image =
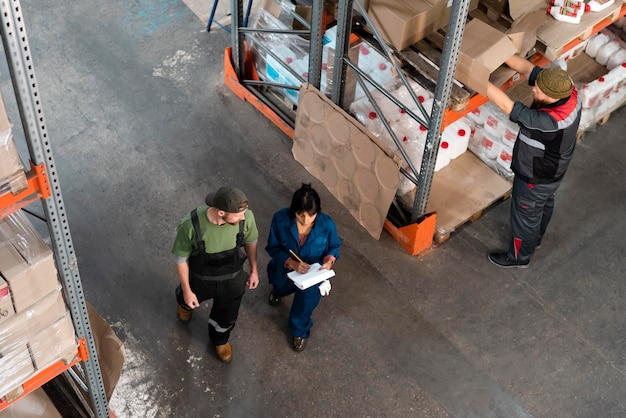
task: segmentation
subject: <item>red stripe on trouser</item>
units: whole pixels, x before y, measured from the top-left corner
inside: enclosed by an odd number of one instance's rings
[[[522,244],[522,240],[518,238],[514,238],[515,257],[515,259],[517,259],[519,255],[520,249]]]

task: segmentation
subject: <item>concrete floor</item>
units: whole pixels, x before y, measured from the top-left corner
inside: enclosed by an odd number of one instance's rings
[[[487,262],[487,251],[504,247],[507,240],[509,200],[501,203],[458,231],[446,243],[423,257],[410,257],[386,231],[377,242],[291,157],[291,141],[250,105],[241,101],[223,84],[223,52],[231,38],[221,30],[205,33],[203,22],[182,2],[150,0],[109,2],[56,0],[22,4],[37,80],[87,300],[106,318],[124,341],[128,360],[110,407],[120,417],[275,417],[279,416],[330,417],[621,417],[626,416],[626,356],[625,207],[626,147],[624,137],[625,107],[614,113],[607,124],[584,135],[559,193],[555,217],[541,247],[527,270],[501,270]],[[205,194],[223,184],[237,185],[247,192],[259,226],[261,286],[246,293],[232,339],[234,358],[230,365],[219,363],[207,341],[207,307],[197,312],[189,325],[178,323],[173,293],[177,280],[170,250],[178,219],[203,201]],[[287,326],[288,300],[276,309],[266,303],[269,287],[264,269],[269,258],[263,250],[272,213],[285,205],[301,182],[312,182],[322,195],[324,210],[335,219],[344,242],[331,293],[315,311],[313,332],[306,350],[298,354],[290,348]],[[3,66],[1,88],[9,107],[14,104],[10,80]],[[12,115],[19,131],[19,116]]]

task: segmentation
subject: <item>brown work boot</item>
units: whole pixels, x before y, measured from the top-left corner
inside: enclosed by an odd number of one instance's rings
[[[179,305],[178,306],[178,318],[181,322],[185,323],[189,322],[192,316],[193,311],[192,310],[188,310]]]
[[[231,346],[229,342],[225,343],[227,344],[219,345],[215,345],[216,352],[220,360],[225,363],[229,363],[231,361],[232,355],[232,350]]]

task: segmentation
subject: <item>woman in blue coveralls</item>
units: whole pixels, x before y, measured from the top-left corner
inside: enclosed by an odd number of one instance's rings
[[[303,351],[313,323],[311,316],[323,295],[327,295],[330,290],[330,282],[326,281],[303,290],[299,289],[287,276],[288,271],[296,271],[302,274],[307,272],[311,264],[317,263],[321,264],[321,269],[331,269],[339,256],[339,249],[342,243],[337,233],[335,222],[327,215],[321,212],[320,196],[309,184],[304,184],[294,194],[289,208],[283,208],[274,214],[271,225],[266,250],[271,258],[267,268],[268,276],[273,289],[269,296],[269,304],[276,307],[280,302],[280,298],[295,293],[289,316],[289,324],[293,339],[293,348],[297,351]]]

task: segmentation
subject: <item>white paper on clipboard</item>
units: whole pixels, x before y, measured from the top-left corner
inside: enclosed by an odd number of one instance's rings
[[[304,274],[300,274],[295,271],[292,271],[287,274],[290,279],[294,282],[296,286],[302,290],[304,290],[327,279],[335,276],[334,270],[328,270],[326,269],[320,270],[321,265],[319,263],[315,263],[310,266],[309,271]]]

